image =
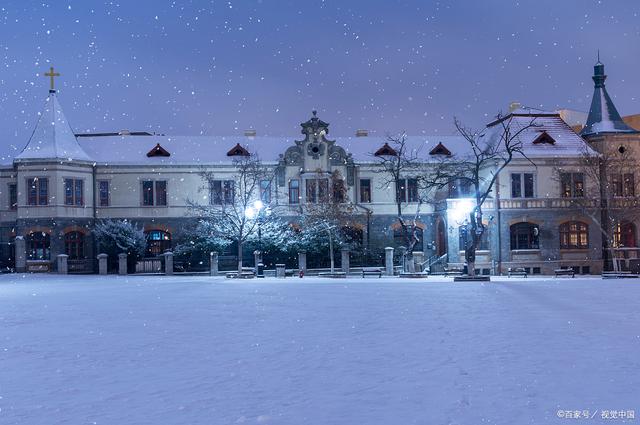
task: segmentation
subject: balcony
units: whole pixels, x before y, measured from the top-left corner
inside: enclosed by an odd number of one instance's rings
[[[527,199],[504,199],[500,200],[500,209],[539,209],[562,208],[597,208],[599,204],[598,199],[578,198],[531,198]]]

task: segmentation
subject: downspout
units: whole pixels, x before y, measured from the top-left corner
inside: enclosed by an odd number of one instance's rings
[[[96,166],[95,162],[92,166],[92,194],[93,202],[92,206],[93,224],[94,227],[97,219],[97,205],[96,200],[97,202],[96,189],[97,180],[96,171]],[[95,236],[94,232],[91,232],[92,237],[93,241],[92,246],[93,244],[93,259],[97,258],[98,252],[97,242]]]
[[[498,245],[497,272],[497,276],[501,275],[502,253],[502,243],[501,220],[500,197],[500,177],[498,173],[496,180],[496,203],[495,207],[496,211],[497,225],[498,233],[497,231]]]

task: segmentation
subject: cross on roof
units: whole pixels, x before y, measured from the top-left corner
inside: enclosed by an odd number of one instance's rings
[[[44,76],[49,77],[50,77],[50,92],[55,92],[54,83],[54,78],[60,76],[60,73],[56,72],[54,72],[54,68],[52,65],[49,72],[44,73]]]

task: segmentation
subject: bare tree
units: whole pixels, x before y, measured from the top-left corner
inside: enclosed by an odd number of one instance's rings
[[[465,227],[466,232],[465,259],[470,277],[475,275],[476,253],[487,227],[483,219],[483,205],[492,193],[497,177],[517,156],[528,160],[534,165],[524,152],[520,135],[532,127],[537,127],[535,117],[523,124],[512,117],[498,114],[496,118],[496,132],[493,137],[487,137],[482,133],[473,131],[465,127],[458,119],[454,120],[455,127],[460,135],[466,140],[468,148],[465,153],[459,153],[435,166],[440,169],[434,173],[440,184],[450,184],[454,182],[465,181],[471,188],[475,202],[470,211]]]
[[[269,203],[265,197],[261,196],[261,190],[270,189],[274,173],[262,164],[261,160],[255,154],[235,158],[233,164],[235,171],[231,180],[204,169],[200,174],[204,183],[201,188],[206,194],[207,203],[199,203],[188,199],[188,204],[192,214],[199,218],[202,224],[201,229],[206,229],[212,245],[219,246],[228,246],[233,243],[237,243],[238,272],[242,272],[243,262],[243,246],[258,230],[260,226],[277,219],[277,214],[264,214],[274,207],[274,202]]]

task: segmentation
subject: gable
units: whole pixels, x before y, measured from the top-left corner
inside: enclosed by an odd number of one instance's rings
[[[550,144],[552,145],[556,143],[555,139],[552,138],[546,131],[542,131],[540,135],[531,143],[536,144]]]
[[[232,149],[227,152],[227,156],[250,156],[250,155],[249,151],[238,143]]]
[[[398,155],[396,151],[387,143],[384,143],[384,145],[374,153],[374,156],[396,156]]]
[[[450,156],[452,155],[451,151],[444,146],[440,141],[438,145],[433,148],[429,153],[431,155],[443,155]]]
[[[171,154],[158,143],[156,143],[158,144],[145,155],[148,157],[169,157]]]

